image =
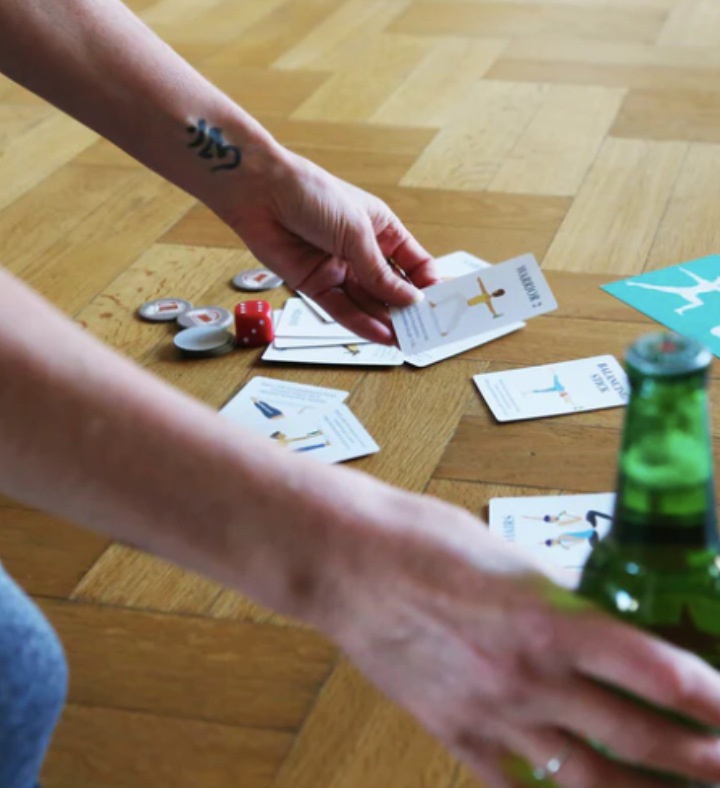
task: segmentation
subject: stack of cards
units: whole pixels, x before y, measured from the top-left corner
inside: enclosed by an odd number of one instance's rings
[[[507,542],[515,544],[563,570],[569,582],[575,585],[579,580],[581,571],[594,545],[608,533],[614,508],[615,495],[611,493],[602,494],[494,499],[490,502],[489,530]]]
[[[416,307],[392,311],[393,323],[403,349],[368,343],[339,326],[323,309],[305,295],[289,300],[284,310],[275,317],[276,339],[263,356],[263,360],[276,362],[365,365],[370,366],[398,366],[405,362],[417,367],[425,367],[484,344],[518,330],[524,326],[521,319],[555,308],[554,300],[534,258],[529,255],[492,268],[488,263],[465,252],[457,252],[436,260],[438,270],[444,282],[424,291],[435,306],[430,307],[428,301]],[[464,304],[476,305],[480,301],[491,311],[495,296],[474,293],[484,280],[476,275],[487,268],[493,290],[507,292],[508,308],[494,321],[482,320],[483,309],[475,309],[469,320],[461,314],[465,309]],[[415,325],[429,308],[433,317],[448,323],[421,343],[406,339],[405,324]],[[542,291],[542,303],[537,302]]]
[[[256,377],[246,386],[221,410],[221,414],[293,452],[305,454],[327,464],[346,461],[378,452],[380,448],[344,403],[348,392],[260,377]]]
[[[478,375],[474,377],[475,383],[496,419],[501,422],[523,420],[624,406],[629,400],[629,383],[625,372],[614,356],[600,356],[591,358],[514,370]]]

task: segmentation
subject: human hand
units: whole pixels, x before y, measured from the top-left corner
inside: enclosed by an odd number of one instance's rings
[[[402,705],[493,788],[513,788],[526,783],[532,772],[526,765],[523,779],[517,755],[539,769],[563,753],[568,755],[554,782],[567,787],[649,788],[667,783],[604,756],[584,742],[595,741],[628,763],[683,775],[712,785],[720,782],[720,742],[713,736],[690,729],[603,686],[611,685],[651,703],[720,728],[720,677],[702,660],[619,622],[554,583],[528,557],[490,536],[479,521],[462,511],[433,500],[404,495],[393,502],[376,500],[373,511],[383,510],[386,527],[366,523],[355,530],[361,535],[346,563],[341,562],[329,632],[364,673],[389,697]]]
[[[284,149],[274,150],[255,174],[251,169],[242,176],[246,180],[233,199],[232,206],[218,213],[241,237],[258,260],[281,276],[291,288],[301,291],[315,300],[339,322],[365,339],[391,345],[395,340],[385,304],[407,306],[422,298],[417,290],[438,282],[432,259],[385,203],[370,194],[339,179],[307,160]],[[390,257],[408,276],[412,284],[404,280],[386,261]]]

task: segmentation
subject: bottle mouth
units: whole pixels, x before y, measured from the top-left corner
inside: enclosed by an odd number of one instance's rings
[[[712,361],[712,353],[696,340],[670,332],[657,332],[640,337],[630,348],[626,357],[627,364],[642,374],[657,377],[691,374],[708,368]]]

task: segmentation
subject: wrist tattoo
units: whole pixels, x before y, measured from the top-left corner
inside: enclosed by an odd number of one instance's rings
[[[239,147],[227,144],[223,137],[222,130],[218,127],[208,128],[207,120],[201,119],[194,125],[187,126],[186,131],[190,134],[197,134],[196,138],[189,144],[188,148],[198,149],[198,156],[203,159],[212,160],[220,160],[229,159],[229,161],[213,166],[209,172],[217,172],[223,170],[232,170],[238,167],[242,160],[242,153]]]

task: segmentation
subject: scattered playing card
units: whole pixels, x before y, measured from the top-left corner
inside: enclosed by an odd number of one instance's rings
[[[609,531],[616,496],[612,493],[597,494],[494,499],[490,501],[489,524],[490,530],[505,541],[516,544],[540,558],[566,571],[568,579],[578,582],[581,571],[593,547]]]
[[[302,348],[318,348],[340,346],[344,346],[348,344],[348,340],[339,338],[321,339],[309,337],[305,338],[283,337],[276,337],[273,344],[275,348],[279,349]],[[368,344],[368,341],[359,337],[352,342],[356,345]]]
[[[696,339],[711,350],[715,356],[720,357],[720,255],[713,255],[682,264],[658,270],[603,286],[605,291],[678,333]]]
[[[629,384],[624,370],[614,357],[609,355],[507,371],[476,375],[473,380],[497,420],[502,422],[529,419],[624,406],[629,401]]]
[[[371,366],[399,366],[403,364],[404,358],[399,348],[371,343],[365,344],[351,344],[344,346],[318,347],[279,349],[273,345],[269,346],[263,355],[262,360],[268,362],[301,363],[307,364]]]
[[[275,329],[275,336],[285,338],[341,339],[350,343],[360,339],[357,335],[337,323],[328,323],[323,320],[300,298],[289,298],[286,303],[280,320]]]
[[[324,463],[337,463],[378,452],[379,448],[352,412],[343,403],[349,392],[260,377],[256,377],[233,398],[221,411],[222,415],[265,437],[290,451],[306,454]]]
[[[254,378],[223,407],[221,414],[252,429],[254,428],[262,434],[266,434],[268,421],[274,424],[282,422],[311,410],[343,403],[348,396],[348,392],[258,376]]]
[[[493,331],[499,330],[524,319],[546,313],[557,308],[557,303],[533,255],[525,255],[495,266],[435,285],[424,290],[425,300],[419,304],[404,308],[391,308],[391,318],[402,350],[408,356],[434,350]]]
[[[293,452],[306,454],[323,463],[338,463],[379,452],[379,447],[346,405],[337,405],[327,407],[298,416],[284,424],[274,426],[268,437]]]

